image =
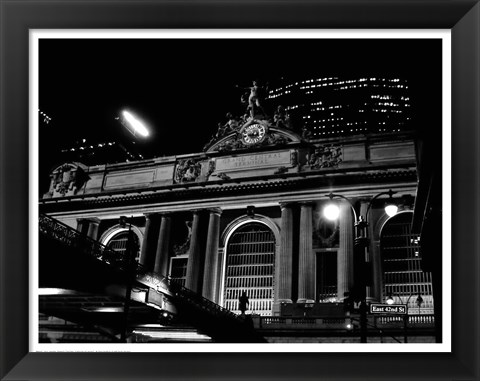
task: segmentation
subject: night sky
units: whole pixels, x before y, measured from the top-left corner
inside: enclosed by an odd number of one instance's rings
[[[55,152],[82,138],[92,141],[114,141],[123,128],[116,118],[123,108],[128,108],[144,120],[150,128],[151,136],[145,146],[145,152],[155,156],[200,152],[215,131],[218,122],[224,122],[227,111],[239,114],[245,110],[240,102],[241,90],[234,85],[246,87],[256,78],[273,84],[281,78],[300,80],[316,77],[336,76],[346,78],[358,78],[362,76],[397,77],[408,79],[410,86],[414,126],[429,126],[440,135],[441,109],[441,40],[211,40],[170,40],[160,39],[138,40],[87,40],[40,40],[39,73],[39,108],[53,119],[49,124],[40,126],[40,172],[44,171],[56,165]]]

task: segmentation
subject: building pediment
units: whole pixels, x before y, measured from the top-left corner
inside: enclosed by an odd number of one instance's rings
[[[298,134],[290,130],[272,125],[268,120],[256,119],[252,118],[242,125],[230,132],[223,135],[216,136],[205,146],[204,151],[208,152],[227,152],[243,150],[249,150],[267,147],[279,147],[295,143],[300,143],[302,139]]]

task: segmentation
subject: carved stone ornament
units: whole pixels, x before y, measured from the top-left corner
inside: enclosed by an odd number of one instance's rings
[[[50,175],[51,179],[50,188],[46,196],[49,197],[57,197],[72,196],[76,194],[79,189],[83,186],[88,179],[88,177],[79,163],[65,163],[54,170]]]
[[[206,176],[207,178],[214,172],[216,168],[216,164],[215,160],[210,160],[208,166],[208,170]]]
[[[294,151],[291,151],[291,163],[294,167],[299,165],[298,158],[298,153],[295,149]]]
[[[218,145],[217,150],[220,152],[226,152],[233,151],[244,148],[244,146],[237,136],[234,136]]]
[[[216,175],[219,179],[224,180],[230,180],[230,178],[226,173],[220,172],[222,173],[219,173]]]
[[[186,160],[181,160],[177,163],[175,171],[174,180],[177,183],[192,182],[196,180],[200,176],[201,172],[201,164],[198,160],[190,159],[184,159]]]
[[[204,151],[209,152],[230,152],[240,150],[244,150],[268,146],[278,146],[301,141],[300,137],[292,131],[282,128],[278,128],[266,120],[253,119],[249,119],[238,131],[230,134],[218,140],[214,138],[204,147]]]
[[[277,169],[274,173],[275,174],[282,174],[288,172],[288,168],[287,168],[283,166],[282,166],[278,168]]]
[[[186,254],[189,252],[190,245],[192,232],[192,221],[185,221],[185,225],[187,228],[188,234],[187,232],[187,237],[184,243],[180,244],[174,244],[173,249],[174,253],[176,256]]]
[[[329,221],[324,218],[320,218],[317,222],[313,222],[314,226],[313,233],[313,243],[314,247],[330,248],[338,246],[339,240],[339,225],[338,221]]]
[[[312,153],[307,156],[307,161],[306,165],[312,169],[329,168],[336,168],[342,161],[342,146],[327,145],[323,145],[325,146],[316,147]]]
[[[289,141],[285,138],[286,137],[279,134],[273,134],[272,132],[268,138],[268,145],[283,145],[287,143]]]

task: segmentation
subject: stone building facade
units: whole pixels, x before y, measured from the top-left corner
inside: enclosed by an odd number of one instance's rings
[[[357,214],[368,217],[369,255],[371,281],[367,290],[367,300],[381,302],[389,295],[415,306],[413,294],[421,293],[424,302],[417,312],[432,313],[433,305],[430,275],[421,271],[417,243],[409,231],[416,191],[417,179],[414,137],[407,132],[363,135],[310,140],[264,119],[252,117],[213,139],[205,148],[204,152],[109,165],[87,166],[76,162],[64,163],[52,171],[50,189],[39,199],[40,212],[51,216],[121,253],[126,250],[127,228],[118,223],[120,216],[127,217],[138,243],[137,261],[149,270],[169,276],[208,299],[238,313],[238,297],[245,291],[250,301],[249,312],[265,317],[300,316],[318,316],[342,313],[345,294],[352,291],[355,259],[353,255],[355,219],[348,201],[339,198],[340,216],[337,222],[324,219],[323,208],[331,200],[326,196],[332,192],[350,200]],[[379,192],[395,191],[393,198],[400,211],[395,217],[388,217],[383,210],[385,196],[371,201]]]

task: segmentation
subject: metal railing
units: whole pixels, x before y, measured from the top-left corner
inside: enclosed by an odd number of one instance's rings
[[[171,279],[168,279],[169,283],[169,289],[178,297],[203,309],[207,309],[211,313],[217,316],[227,317],[232,318],[239,321],[243,321],[240,317],[231,311],[217,304],[195,292],[185,287],[179,283]]]
[[[106,263],[119,267],[125,262],[125,258],[119,253],[111,249],[97,241],[85,235],[65,224],[49,216],[40,213],[39,218],[39,229],[40,233],[44,234],[82,252]]]
[[[425,326],[434,325],[435,321],[433,314],[422,314],[418,315],[410,314],[406,316],[379,316],[375,317],[375,321],[377,325],[387,325],[404,324],[406,318],[406,323],[410,326],[414,327],[417,326]]]
[[[259,327],[268,328],[270,327],[275,328],[281,326],[293,328],[295,327],[300,328],[307,326],[310,328],[328,328],[329,326],[334,327],[345,324],[345,317],[321,317],[323,316],[306,318],[296,317],[271,317],[255,316],[254,319]],[[404,321],[404,316],[369,316],[368,319],[371,323],[374,323],[376,327],[385,329],[403,327]],[[427,315],[408,315],[407,322],[409,328],[433,328],[435,323],[434,319],[434,315]]]
[[[44,234],[82,252],[82,253],[93,257],[118,269],[128,270],[127,255],[115,251],[95,240],[85,235],[65,224],[47,215],[40,214],[39,219],[39,227],[40,233]],[[157,273],[146,271],[142,265],[136,263],[134,269],[137,280],[141,281],[141,277],[148,277],[150,285],[158,289],[162,284],[175,297],[194,305],[198,308],[207,311],[211,314],[217,316],[233,318],[237,321],[243,321],[240,317],[229,310],[209,300],[176,282],[172,278]]]

